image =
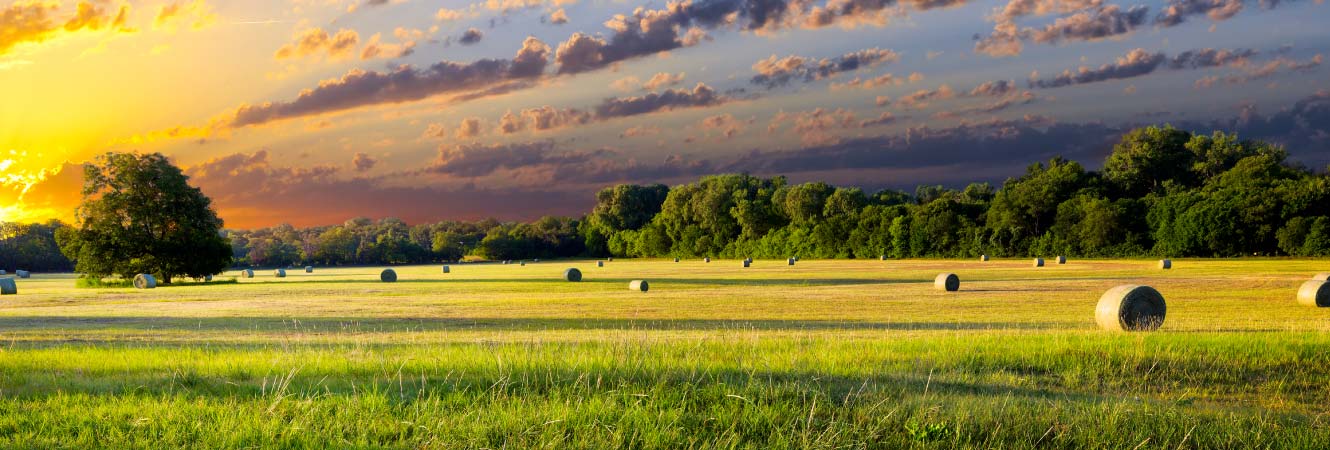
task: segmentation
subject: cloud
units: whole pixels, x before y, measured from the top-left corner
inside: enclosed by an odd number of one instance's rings
[[[341,59],[350,56],[354,51],[360,40],[359,35],[355,30],[341,29],[336,34],[330,34],[326,31],[317,27],[299,31],[293,36],[294,42],[284,45],[275,52],[274,58],[278,60],[307,57],[326,53],[330,59]]]
[[[1155,24],[1165,27],[1170,27],[1178,25],[1186,21],[1190,16],[1205,15],[1214,21],[1222,21],[1231,18],[1241,11],[1244,5],[1242,0],[1169,0],[1164,8],[1155,19]]]
[[[685,73],[681,72],[674,74],[664,72],[660,72],[655,74],[645,82],[635,76],[630,76],[618,79],[611,83],[611,88],[623,92],[627,92],[639,90],[655,90],[664,87],[668,87],[676,85],[682,82],[685,78]]]
[[[870,119],[865,119],[859,123],[860,128],[865,128],[875,126],[886,125],[897,122],[897,117],[892,113],[888,111],[883,111],[878,117]]]
[[[893,74],[888,73],[876,77],[864,79],[857,77],[845,83],[838,83],[834,82],[829,85],[830,90],[857,89],[875,89],[882,86],[901,85],[905,81],[895,77]]]
[[[771,120],[768,125],[768,132],[775,132],[787,122],[791,124],[790,130],[800,137],[800,141],[805,145],[825,145],[837,142],[842,138],[837,133],[841,130],[860,128],[860,122],[852,111],[839,108],[832,110],[821,108],[817,108],[813,110],[794,113],[778,112]]]
[[[458,42],[464,45],[471,45],[480,42],[483,37],[483,33],[479,30],[475,28],[469,28],[459,37]]]
[[[950,99],[954,97],[955,93],[949,86],[945,84],[934,90],[923,89],[907,95],[896,100],[896,104],[904,108],[917,109],[923,109],[929,107],[932,101]]]
[[[447,93],[466,93],[497,86],[505,82],[536,77],[542,73],[547,62],[549,47],[535,38],[528,37],[513,60],[483,59],[468,63],[440,62],[425,68],[403,65],[387,72],[352,70],[340,78],[321,82],[318,87],[302,91],[294,100],[241,105],[228,122],[232,128],[263,124],[273,121],[341,111],[373,105],[407,102]]]
[[[543,131],[585,124],[592,120],[591,114],[581,110],[567,108],[561,109],[546,105],[540,107],[521,110],[517,115],[509,111],[500,120],[500,129],[502,133],[508,134],[526,130]]]
[[[152,24],[155,29],[174,31],[183,26],[196,30],[205,28],[215,22],[218,16],[204,0],[196,0],[192,2],[174,2],[160,6]]]
[[[623,117],[682,108],[712,106],[726,102],[729,99],[719,94],[712,88],[702,83],[698,83],[691,91],[680,89],[670,89],[657,93],[649,93],[641,96],[608,98],[602,101],[595,109],[595,115],[598,120],[604,120],[617,117]]]
[[[560,8],[550,14],[549,21],[551,24],[560,25],[568,23],[569,19],[566,12],[563,8]]]
[[[899,60],[899,55],[891,50],[872,48],[858,51],[835,57],[818,60],[793,55],[782,58],[773,55],[754,64],[752,68],[757,74],[749,82],[769,89],[785,85],[792,80],[801,80],[808,82],[833,77],[841,73],[854,71],[861,68],[872,67],[885,62],[894,62]]]
[[[1087,11],[1080,12],[1067,17],[1061,18],[1041,29],[1037,29],[1031,34],[1033,41],[1040,43],[1055,44],[1065,41],[1093,41],[1128,34],[1144,23],[1148,13],[1148,8],[1143,6],[1134,6],[1124,12],[1118,5],[1110,5]]]
[[[509,170],[540,166],[579,165],[590,161],[594,158],[606,156],[606,151],[586,151],[554,152],[554,143],[547,141],[526,143],[506,144],[447,145],[439,147],[438,158],[425,170],[429,172],[461,177],[481,177],[490,175],[501,170]]]
[[[1133,32],[1146,22],[1149,10],[1144,6],[1134,6],[1124,11],[1117,5],[1102,5],[1097,1],[1076,0],[1062,3],[1039,0],[1032,2],[1013,1],[995,15],[996,22],[993,31],[986,37],[975,36],[974,52],[996,57],[1019,55],[1023,50],[1023,41],[1031,40],[1037,43],[1050,44],[1059,44],[1065,41],[1091,41],[1124,36]],[[1011,19],[1028,14],[1042,14],[1053,11],[1062,12],[1077,11],[1041,28],[1020,27]]]
[[[64,33],[105,30],[119,32],[133,32],[126,24],[130,5],[121,5],[115,9],[107,9],[103,3],[93,3],[86,1],[78,1],[72,16],[65,18],[56,17],[60,12],[60,4],[55,2],[35,1],[33,2],[16,2],[0,10],[0,56],[9,53],[17,46],[23,44],[29,45],[44,42]]]
[[[388,183],[404,176],[399,174],[375,178],[343,178],[341,169],[330,166],[303,169],[273,165],[266,149],[250,154],[240,153],[218,157],[184,170],[192,182],[210,197],[229,228],[246,228],[288,223],[298,226],[337,224],[355,216],[398,217],[412,224],[444,219],[475,220],[492,217],[507,220],[530,220],[545,215],[581,215],[594,204],[594,198],[584,186],[562,190],[467,185],[444,186],[422,182],[399,186]]]
[[[1225,76],[1207,76],[1200,79],[1194,84],[1198,88],[1209,88],[1221,82],[1229,84],[1240,84],[1273,76],[1281,72],[1312,72],[1323,63],[1323,55],[1318,54],[1305,61],[1300,61],[1287,57],[1281,56],[1258,66],[1252,66],[1244,64],[1245,70],[1239,73]]]
[[[381,43],[382,38],[381,33],[375,33],[369,40],[361,52],[360,59],[367,60],[378,58],[385,58],[389,59],[407,56],[413,53],[416,45],[415,40],[409,40],[396,44]],[[400,39],[410,34],[408,33],[396,33]]]
[[[1130,51],[1127,55],[1120,57],[1113,63],[1101,65],[1097,68],[1081,67],[1075,72],[1067,70],[1051,79],[1039,80],[1032,75],[1030,82],[1030,87],[1047,88],[1054,88],[1073,85],[1136,77],[1151,73],[1161,66],[1167,57],[1162,53],[1151,53],[1138,48]]]
[[[370,170],[377,164],[377,160],[364,153],[356,153],[352,160],[352,165],[357,172],[364,172]]]
[[[628,128],[621,132],[619,136],[621,138],[630,138],[650,136],[659,134],[661,131],[659,127],[650,125],[641,125]]]
[[[976,97],[982,96],[999,97],[1008,95],[1017,90],[1013,81],[1007,80],[997,80],[980,84],[970,91],[968,95]]]
[[[699,127],[705,133],[709,135],[715,133],[726,140],[734,137],[743,132],[749,122],[735,119],[733,115],[727,113],[725,114],[710,116],[699,122]]]
[[[1038,79],[1037,73],[1031,75],[1028,86],[1042,88],[1053,88],[1112,80],[1133,78],[1150,74],[1161,68],[1172,70],[1192,70],[1226,66],[1239,67],[1248,65],[1251,58],[1259,53],[1255,50],[1247,49],[1214,49],[1210,48],[1186,51],[1169,58],[1162,53],[1154,53],[1138,48],[1132,50],[1112,63],[1102,65],[1096,68],[1082,66],[1075,71],[1067,70],[1050,79]]]

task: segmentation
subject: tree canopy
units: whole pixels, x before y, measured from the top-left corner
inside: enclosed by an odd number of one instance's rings
[[[89,277],[98,278],[114,275],[130,278],[139,273],[155,274],[167,284],[176,276],[199,278],[221,272],[231,263],[232,246],[221,234],[223,222],[211,208],[209,199],[198,189],[188,184],[188,178],[162,154],[108,153],[84,165],[83,202],[76,210],[77,228],[64,228],[57,236],[62,252],[77,263],[75,269]]]

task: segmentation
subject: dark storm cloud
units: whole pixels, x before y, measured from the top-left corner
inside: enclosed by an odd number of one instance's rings
[[[276,120],[313,115],[371,105],[406,102],[446,93],[463,93],[492,87],[512,80],[539,76],[547,63],[549,47],[535,38],[528,38],[512,60],[484,59],[469,63],[441,62],[425,68],[403,65],[389,72],[353,70],[339,79],[321,83],[318,87],[301,92],[294,100],[240,106],[235,112],[229,126],[237,127],[261,124]]]

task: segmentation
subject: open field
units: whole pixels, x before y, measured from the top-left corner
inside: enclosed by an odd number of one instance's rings
[[[291,270],[283,280],[264,270],[238,284],[131,289],[76,289],[71,275],[37,275],[19,282],[19,295],[0,298],[0,447],[221,448],[256,447],[575,448],[1068,448],[1330,448],[1330,308],[1299,307],[1294,300],[1298,285],[1316,272],[1330,271],[1330,262],[1310,260],[1177,260],[1167,272],[1144,260],[1080,261],[1034,269],[1024,260],[926,261],[757,261],[747,270],[736,260],[613,261],[598,269],[593,261],[453,265],[451,275],[434,266],[398,267],[399,283],[379,283],[378,268]],[[1099,331],[1092,316],[1100,293],[1119,284],[1151,284],[1168,299],[1168,317],[1159,332],[1130,334]],[[936,292],[931,281],[941,271],[961,276],[961,292]],[[566,267],[580,267],[585,281],[571,284],[559,278]],[[650,280],[648,293],[626,290],[631,279]]]

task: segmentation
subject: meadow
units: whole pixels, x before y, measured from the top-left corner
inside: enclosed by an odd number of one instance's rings
[[[1158,270],[1153,260],[1076,260],[1034,269],[1028,260],[799,261],[758,260],[745,269],[738,260],[615,260],[598,269],[593,260],[509,264],[454,264],[447,275],[436,265],[395,267],[401,281],[382,284],[378,267],[295,269],[279,280],[268,270],[234,284],[178,285],[154,289],[76,288],[73,275],[39,274],[19,282],[19,295],[0,297],[0,448],[837,448],[1330,448],[1330,308],[1301,307],[1293,300],[1300,282],[1330,269],[1327,261],[1290,259],[1174,260],[1173,270]],[[1106,332],[1095,327],[1094,308],[1102,292],[1123,283],[1156,287],[1168,301],[1168,317],[1158,332]],[[960,275],[960,292],[935,291],[932,278],[943,271]],[[561,281],[568,266],[584,272],[580,284]],[[627,290],[633,279],[649,280],[649,293]]]

